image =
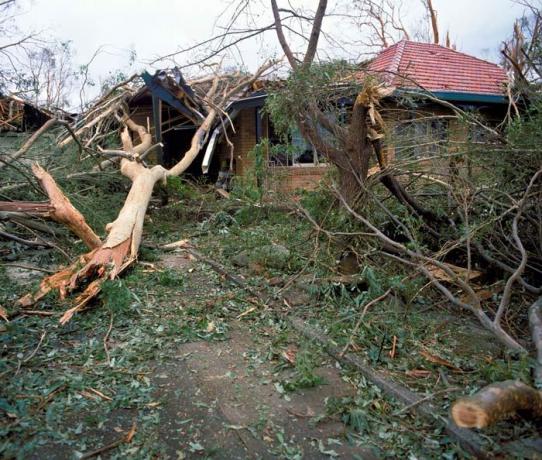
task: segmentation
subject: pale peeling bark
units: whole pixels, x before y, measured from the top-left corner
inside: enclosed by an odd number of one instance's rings
[[[46,172],[38,163],[32,165],[32,170],[41,187],[48,197],[49,201],[45,203],[16,201],[17,202],[0,202],[0,212],[7,212],[7,219],[12,213],[14,221],[22,221],[27,217],[39,217],[49,219],[67,226],[70,230],[82,240],[89,249],[94,249],[101,245],[101,240],[87,223],[83,215],[73,206],[68,198],[64,194],[51,175]],[[29,221],[25,224],[37,228],[37,224]]]
[[[71,266],[43,280],[38,291],[33,294],[28,294],[19,300],[19,305],[26,307],[31,306],[51,291],[57,289],[62,299],[79,287],[84,280],[98,277],[87,285],[83,292],[76,297],[74,307],[66,311],[60,320],[63,325],[71,319],[74,314],[82,309],[100,292],[102,283],[107,279],[113,279],[136,260],[141,241],[144,219],[154,186],[160,180],[165,180],[168,172],[161,166],[156,166],[150,169],[137,162],[125,159],[121,160],[121,173],[132,180],[132,186],[123,206],[116,219],[107,225],[106,229],[109,234],[104,243],[89,253],[82,256]],[[126,124],[137,132],[142,142],[137,147],[132,147],[128,132],[124,131],[122,137],[125,148],[135,154],[145,150],[152,139],[143,128],[129,120]]]
[[[84,242],[91,249],[98,247],[101,243],[100,239],[90,227],[81,213],[73,206],[68,198],[63,193],[50,174],[45,171],[40,165],[36,163],[32,167],[32,172],[49,198],[52,209],[47,213],[47,217],[66,226]]]
[[[191,147],[179,162],[168,171],[160,165],[149,169],[140,163],[123,158],[121,162],[121,173],[133,182],[124,204],[116,219],[105,227],[108,235],[103,244],[92,251],[82,256],[70,266],[44,279],[36,293],[26,295],[17,301],[21,307],[29,307],[54,290],[58,290],[61,300],[90,280],[84,289],[74,300],[75,305],[64,313],[60,320],[61,324],[68,322],[74,314],[84,309],[100,292],[102,283],[107,279],[113,279],[136,261],[142,237],[144,220],[155,184],[159,181],[166,181],[167,177],[180,175],[187,169],[199,153],[217,116],[217,110],[211,110],[206,118],[193,137]],[[121,134],[124,151],[131,153],[136,161],[138,156],[150,147],[153,138],[145,129],[128,118],[123,121],[127,127]],[[140,143],[134,147],[129,133],[128,128],[139,135]],[[44,171],[35,170],[43,176]],[[66,222],[68,226],[74,222]]]

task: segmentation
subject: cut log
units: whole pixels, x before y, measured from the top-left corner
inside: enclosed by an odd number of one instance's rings
[[[484,428],[515,415],[521,413],[533,418],[542,417],[542,394],[534,388],[519,381],[509,380],[488,385],[473,396],[462,398],[455,402],[451,409],[452,418],[459,427],[468,428]]]

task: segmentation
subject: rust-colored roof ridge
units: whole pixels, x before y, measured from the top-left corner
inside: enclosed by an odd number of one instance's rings
[[[418,41],[412,40],[403,39],[398,42],[382,51],[382,52],[392,47],[393,46],[398,45],[402,42],[404,42],[403,48],[400,55],[404,54],[402,52],[404,49],[404,45],[410,44],[415,45],[420,45],[432,47],[437,47],[445,51],[449,51],[463,56],[468,58],[475,59],[486,64],[489,64],[498,68],[504,70],[500,65],[490,61],[481,58],[474,55],[438,44]]]
[[[404,50],[407,43],[407,40],[402,40],[397,43],[397,50],[390,64],[390,67],[387,69],[389,73],[396,74],[398,73],[403,56]],[[392,76],[392,81],[393,79],[393,74]]]
[[[507,76],[506,71],[499,65],[465,53],[433,43],[427,43],[404,39],[381,51],[368,65],[366,70],[361,72],[360,76],[366,73],[380,73],[382,79],[385,83],[399,87],[409,87],[416,86],[431,91],[450,91],[460,93],[503,95]]]

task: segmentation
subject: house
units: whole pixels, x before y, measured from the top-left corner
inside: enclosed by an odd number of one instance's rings
[[[135,122],[148,127],[155,142],[160,142],[163,146],[153,159],[167,168],[177,163],[189,148],[194,134],[203,120],[205,111],[198,102],[205,94],[205,90],[199,82],[188,84],[178,69],[171,71],[157,71],[154,75],[144,72],[141,76],[145,84],[129,99],[128,104],[132,118]],[[254,107],[263,107],[266,95],[257,89],[258,84],[254,84],[249,96],[229,102],[224,110],[228,119],[226,123],[216,122],[211,135],[203,147],[203,151],[188,168],[187,174],[194,176],[206,175],[213,183],[218,177],[219,171],[230,170],[238,174],[243,174],[243,167],[250,152],[262,137],[256,134],[257,130],[254,115]],[[233,140],[234,146],[233,152],[228,143],[229,138]],[[235,132],[231,130],[230,123],[233,123]],[[227,137],[223,134],[227,130]]]
[[[466,111],[475,112],[491,124],[498,124],[505,118],[507,107],[506,88],[507,78],[506,71],[497,65],[440,45],[403,40],[387,48],[377,55],[357,77],[362,79],[369,73],[378,79],[397,88],[394,94],[383,103],[382,111],[388,130],[386,137],[388,156],[391,160],[397,155],[429,155],[448,141],[463,141],[470,136],[482,136],[479,132],[470,133],[456,120],[448,103]],[[267,159],[267,175],[269,187],[282,191],[314,188],[329,168],[325,160],[295,132],[291,142],[301,147],[298,155],[293,157],[269,152]],[[235,147],[235,174],[243,174],[250,165],[251,159],[249,153],[254,146],[264,138],[268,138],[271,145],[276,141],[272,124],[266,115],[262,115],[262,108],[265,102],[265,95],[237,101],[239,110],[235,122],[237,132],[230,137]],[[408,141],[415,138],[415,143]]]
[[[468,139],[473,140],[482,140],[484,132],[468,130],[457,118],[448,103],[466,112],[474,113],[490,125],[496,125],[502,122],[507,112],[506,86],[508,79],[505,70],[497,65],[440,45],[403,40],[382,51],[368,66],[369,71],[378,78],[388,84],[397,88],[394,97],[384,103],[384,110],[388,132],[388,155],[392,158],[397,154],[408,155],[418,157],[429,156],[445,144],[461,143]],[[413,106],[400,102],[404,94],[417,101]]]
[[[369,74],[389,85],[396,87],[394,94],[384,101],[382,110],[388,129],[385,140],[389,158],[407,155],[423,156],[431,153],[448,140],[463,140],[477,133],[469,133],[451,116],[453,112],[447,104],[451,104],[464,110],[473,111],[495,124],[502,121],[506,113],[507,103],[505,87],[507,80],[506,72],[497,65],[439,45],[403,40],[384,50],[365,66],[354,78],[363,79]],[[226,109],[229,123],[218,123],[199,157],[187,171],[193,175],[206,174],[213,183],[220,174],[242,176],[249,171],[254,160],[251,153],[256,145],[268,139],[265,161],[266,188],[283,192],[314,188],[330,168],[323,157],[297,133],[293,132],[290,141],[295,148],[294,154],[268,147],[280,144],[271,121],[263,109],[267,95],[265,89],[269,82],[258,82],[245,97],[230,101]],[[146,72],[142,76],[145,84],[129,102],[132,115],[137,122],[148,125],[156,141],[165,145],[155,160],[170,167],[188,147],[202,115],[193,95],[195,90],[186,83],[180,72],[169,73],[161,71],[152,76]],[[417,139],[415,144],[400,141],[409,137]]]

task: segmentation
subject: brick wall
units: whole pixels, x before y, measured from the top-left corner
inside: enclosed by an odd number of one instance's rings
[[[297,190],[312,190],[316,189],[323,177],[329,170],[329,166],[321,165],[322,166],[278,167],[272,167],[268,168],[265,185],[268,191],[287,193],[291,193]]]
[[[298,189],[312,190],[316,188],[323,176],[330,169],[325,165],[320,166],[278,167],[269,167],[266,173],[265,187],[268,191],[284,193],[290,193]],[[253,160],[249,155],[256,144],[256,109],[248,108],[241,111],[234,121],[235,133],[229,132],[229,137],[234,146],[235,170],[235,175],[245,175]],[[221,162],[229,162],[230,150],[226,142],[222,141],[216,152]],[[262,127],[262,137],[267,134],[265,118]]]
[[[248,167],[250,167],[251,161],[249,154],[256,144],[256,109],[252,108],[248,108],[240,111],[234,121],[235,133],[228,129],[228,137],[234,146],[235,174],[242,175],[246,173]],[[230,148],[225,140],[223,140],[217,147],[215,154],[218,156],[220,163],[225,162],[229,165],[230,157]]]

